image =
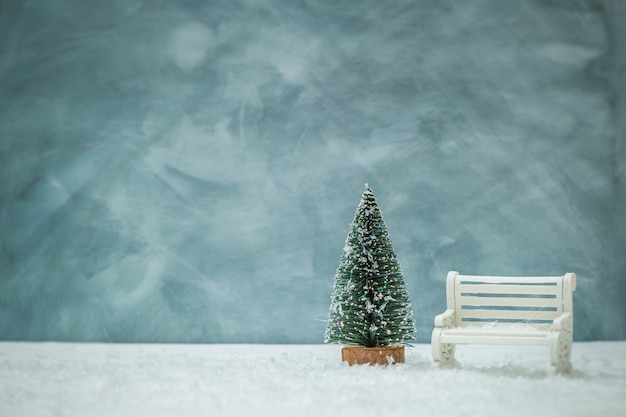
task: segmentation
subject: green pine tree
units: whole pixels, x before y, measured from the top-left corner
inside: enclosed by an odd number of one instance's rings
[[[325,342],[368,347],[382,347],[402,344],[413,339],[415,335],[415,325],[411,306],[403,275],[386,228],[382,215],[372,191],[366,183],[364,192],[347,236],[343,254],[335,276],[334,290],[331,300],[328,323],[325,335]]]

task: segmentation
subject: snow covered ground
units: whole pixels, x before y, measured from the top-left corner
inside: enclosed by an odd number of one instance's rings
[[[293,416],[447,416],[626,416],[626,342],[574,343],[572,376],[547,376],[547,348],[519,346],[459,346],[456,351],[459,364],[455,369],[431,370],[429,345],[417,345],[407,350],[407,364],[389,367],[348,366],[340,361],[340,345],[185,345],[26,343],[2,342],[0,346],[0,416]]]

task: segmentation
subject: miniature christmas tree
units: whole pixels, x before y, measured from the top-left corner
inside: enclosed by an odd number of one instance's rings
[[[412,309],[401,269],[386,228],[382,215],[372,191],[366,183],[364,192],[347,236],[343,254],[335,276],[335,281],[325,338],[325,343],[339,343],[347,345],[358,345],[369,348],[401,345],[414,338],[415,326]]]

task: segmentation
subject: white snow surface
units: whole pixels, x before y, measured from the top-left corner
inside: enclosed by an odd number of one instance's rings
[[[430,345],[421,344],[406,349],[406,364],[390,366],[349,366],[341,361],[341,347],[336,345],[197,345],[46,343],[1,342],[0,347],[0,416],[262,416],[458,416],[626,416],[626,342],[587,342],[574,344],[572,359],[574,370],[570,376],[551,376],[547,374],[548,352],[545,347],[510,346],[457,346],[457,365],[449,369],[431,369]]]

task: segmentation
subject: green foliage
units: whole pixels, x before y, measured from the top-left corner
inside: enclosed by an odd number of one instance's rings
[[[366,184],[364,192],[347,236],[343,254],[335,276],[334,291],[331,300],[328,323],[325,335],[325,342],[370,347],[380,347],[402,344],[414,338],[415,328],[413,313],[399,263],[395,254],[381,213],[372,190]]]

